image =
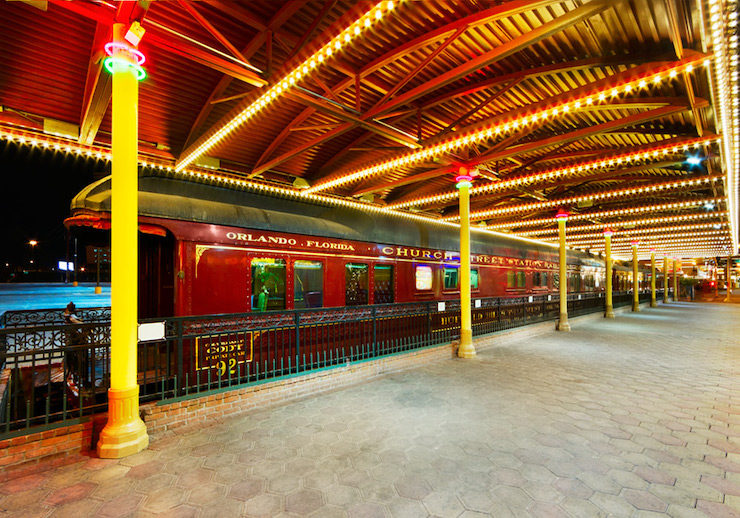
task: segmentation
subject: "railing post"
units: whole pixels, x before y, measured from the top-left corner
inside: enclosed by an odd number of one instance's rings
[[[427,344],[430,345],[432,344],[432,314],[431,310],[432,306],[432,302],[427,302]]]
[[[300,358],[300,314],[296,311],[294,314],[295,335],[296,353],[296,359]],[[298,361],[296,361],[296,372],[298,372]]]
[[[372,335],[373,353],[373,357],[378,357],[377,346],[377,309],[374,305],[371,310],[372,314]]]
[[[177,374],[179,382],[178,385],[182,383],[184,379],[183,372],[184,367],[183,348],[183,320],[176,320],[177,352],[176,356],[177,366]],[[180,387],[176,386],[175,388],[178,395],[181,393]]]

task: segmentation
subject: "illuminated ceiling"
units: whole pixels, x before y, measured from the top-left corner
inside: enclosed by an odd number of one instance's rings
[[[665,0],[517,1],[441,0],[381,2],[332,1],[74,2],[55,0],[47,2],[0,2],[3,20],[0,134],[19,143],[106,161],[110,142],[110,80],[101,63],[112,23],[138,21],[146,31],[139,48],[147,57],[147,77],[140,85],[140,157],[148,172],[343,204],[456,223],[457,211],[456,172],[462,167],[479,171],[471,190],[471,219],[477,227],[555,242],[555,214],[560,206],[569,211],[568,242],[573,247],[603,252],[603,229],[612,228],[614,255],[628,257],[632,241],[638,240],[641,259],[651,252],[683,257],[737,254],[738,130],[736,3],[718,0],[704,2]]]

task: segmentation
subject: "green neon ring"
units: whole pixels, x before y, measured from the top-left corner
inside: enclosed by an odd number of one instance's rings
[[[104,60],[104,65],[107,70],[113,75],[113,65],[117,63],[120,64],[124,64],[135,69],[137,73],[137,80],[141,81],[147,77],[146,71],[142,67],[137,64],[132,63],[124,59],[116,57],[109,57]]]

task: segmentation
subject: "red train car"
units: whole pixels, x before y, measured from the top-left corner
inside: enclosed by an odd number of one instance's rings
[[[381,213],[371,213],[342,206],[324,206],[307,203],[301,198],[279,198],[263,194],[158,176],[140,177],[139,207],[140,213],[140,317],[197,315],[454,299],[459,298],[459,235],[455,227]],[[473,229],[471,237],[472,267],[471,284],[473,297],[516,297],[556,293],[559,284],[557,248],[534,241]],[[65,222],[89,242],[104,245],[108,235],[96,231],[110,229],[110,181],[108,177],[87,187],[72,201],[72,216]],[[584,253],[568,251],[569,292],[591,292],[604,290],[604,268],[601,259]]]

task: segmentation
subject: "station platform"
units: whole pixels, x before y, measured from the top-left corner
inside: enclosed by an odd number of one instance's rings
[[[51,471],[12,480],[0,486],[1,516],[186,516],[443,517],[664,517],[740,517],[740,342],[737,338],[740,304],[676,302],[636,312],[621,311],[613,321],[595,315],[571,319],[571,333],[558,333],[548,324],[478,339],[479,354],[472,360],[449,359],[270,409],[218,420],[213,425],[157,438],[145,452],[120,460],[89,459]]]

